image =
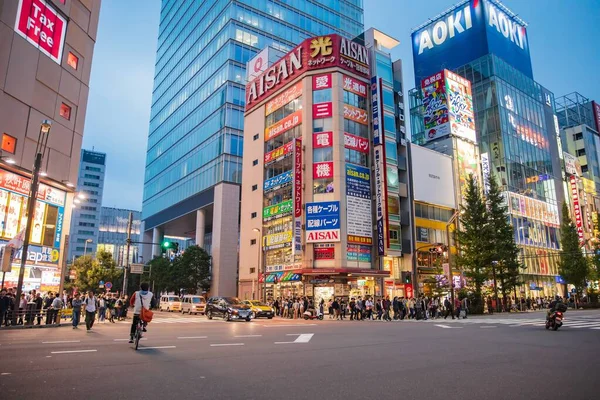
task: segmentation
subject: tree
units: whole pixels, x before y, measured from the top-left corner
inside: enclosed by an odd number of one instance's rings
[[[146,264],[149,266],[146,279],[154,283],[155,290],[159,293],[165,291],[169,292],[172,291],[178,293],[181,287],[179,284],[179,278],[175,272],[173,264],[169,259],[162,257],[157,257]]]
[[[90,291],[98,291],[100,281],[109,282],[117,282],[122,274],[122,270],[116,268],[116,264],[112,257],[111,253],[101,250],[96,255],[96,259],[89,255],[78,257],[74,262],[71,268],[75,270],[75,280],[66,284],[67,289],[76,289],[81,292]]]
[[[482,288],[489,275],[489,268],[493,259],[491,244],[491,236],[486,207],[479,188],[472,174],[468,176],[464,199],[464,203],[461,207],[460,228],[456,233],[458,254],[457,255],[457,263],[463,270],[465,275],[474,287],[474,299],[472,307],[474,313],[483,313]]]
[[[561,247],[559,265],[559,272],[565,281],[574,285],[580,296],[586,285],[586,279],[590,271],[590,263],[581,250],[581,244],[577,230],[573,222],[570,217],[568,208],[566,203],[563,203],[562,210],[563,214],[560,233],[561,239]],[[566,286],[565,288],[565,297],[566,295]]]
[[[173,263],[178,274],[181,278],[181,288],[192,294],[196,293],[198,289],[206,290],[210,289],[211,279],[211,257],[205,250],[196,245],[186,248],[184,252],[175,259]]]
[[[486,199],[489,228],[492,234],[489,239],[493,249],[493,258],[491,267],[494,280],[494,293],[496,300],[497,307],[499,306],[498,295],[498,282],[500,283],[500,287],[504,304],[507,304],[507,295],[519,285],[520,266],[519,257],[520,251],[515,242],[513,228],[510,222],[508,210],[498,184],[494,176],[490,174],[487,181],[488,191]]]
[[[449,294],[449,288],[448,279],[440,265],[441,261],[438,260],[434,265],[434,275],[428,277],[424,280],[424,284],[427,288],[433,298],[441,299]]]

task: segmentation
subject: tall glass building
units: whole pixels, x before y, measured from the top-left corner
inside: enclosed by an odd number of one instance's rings
[[[145,242],[159,243],[165,235],[191,238],[202,248],[208,240],[211,245],[213,276],[212,295],[234,295],[236,291],[239,227],[239,209],[245,97],[246,63],[259,51],[268,46],[287,52],[296,44],[311,36],[335,33],[352,38],[363,31],[363,0],[314,0],[298,1],[232,0],[196,1],[162,0],[157,55],[146,164],[142,215]],[[160,253],[158,246],[144,248],[145,261]]]
[[[557,265],[559,245],[560,206],[564,199],[561,171],[562,154],[554,97],[552,93],[533,80],[528,45],[526,23],[496,0],[472,1],[460,3],[413,32],[416,77],[428,76],[446,67],[472,83],[473,104],[482,170],[493,175],[505,192],[516,242],[522,250],[522,259],[524,264],[522,294],[534,297],[563,293]],[[437,148],[438,141],[428,141],[424,134],[423,110],[421,90],[413,89],[410,94],[412,142],[443,152]],[[465,31],[448,36],[444,42],[436,39],[442,24],[447,30],[453,20]],[[504,23],[517,26],[514,36],[502,29]]]

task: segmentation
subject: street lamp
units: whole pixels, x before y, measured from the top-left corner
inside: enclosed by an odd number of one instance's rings
[[[85,257],[87,252],[87,245],[88,243],[92,243],[92,239],[86,239],[84,247],[84,252],[83,256]]]
[[[28,253],[28,249],[36,203],[39,181],[40,170],[43,158],[46,153],[49,134],[52,124],[50,120],[43,120],[41,124],[36,146],[34,163],[32,175],[31,185],[28,198],[28,206],[26,222],[25,235],[22,248],[21,266],[20,266],[16,297],[17,301],[21,298],[22,288],[24,280],[24,274]],[[16,325],[18,313],[14,312],[12,318],[12,323]],[[15,308],[17,310],[18,304]]]
[[[259,248],[257,254],[257,264],[259,275],[258,273],[259,278],[261,270],[263,275],[263,284],[260,290],[259,300],[266,301],[266,268],[264,264],[264,252],[262,244],[263,244],[262,239],[262,233],[261,229],[257,228],[253,228],[252,230],[258,234],[259,242]],[[261,253],[263,256],[263,260],[261,260]]]

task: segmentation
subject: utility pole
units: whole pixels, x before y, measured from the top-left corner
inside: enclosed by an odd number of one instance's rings
[[[126,244],[126,259],[124,265],[124,271],[123,294],[125,295],[127,294],[128,276],[129,260],[131,244],[131,235],[133,220],[133,213],[130,211],[128,221],[127,235]]]

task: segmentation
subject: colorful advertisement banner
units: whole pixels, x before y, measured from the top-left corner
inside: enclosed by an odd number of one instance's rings
[[[538,200],[527,197],[516,193],[508,192],[503,193],[505,199],[508,199],[509,207],[511,214],[522,216],[527,218],[541,221],[545,224],[558,227],[560,224],[558,206]]]
[[[267,191],[279,188],[293,181],[293,171],[291,170],[283,173],[274,177],[268,179],[264,181],[263,188],[264,191]]]
[[[314,260],[331,260],[335,259],[335,247],[319,248],[315,247],[314,250]]]
[[[444,72],[439,72],[434,75],[421,81],[421,85],[423,98],[423,113],[425,133],[425,137],[426,141],[430,141],[440,137],[446,136],[450,133],[449,124],[449,114],[446,90],[446,86],[444,80]]]
[[[324,74],[320,75],[314,75],[312,78],[313,91],[318,90],[332,88],[332,75],[330,74]]]
[[[372,244],[372,223],[371,200],[370,169],[364,167],[346,164],[346,195],[347,217],[347,237],[349,243],[367,244],[368,245]]]
[[[469,142],[464,141],[460,139],[456,139],[455,156],[458,172],[458,186],[460,189],[460,195],[461,203],[466,191],[468,178],[471,173],[475,177],[479,177],[478,168],[479,161],[476,156],[476,145]]]
[[[274,97],[273,99],[266,103],[265,110],[265,116],[269,115],[280,108],[286,105],[293,100],[301,96],[303,87],[301,80],[290,87],[286,89],[280,94]]]
[[[384,187],[385,181],[384,171],[385,171],[383,148],[382,144],[374,147],[374,164],[376,204],[377,241],[378,253],[380,255],[385,255],[385,243],[384,220],[385,216],[384,214],[386,205],[385,204],[385,196],[387,195]]]
[[[448,98],[449,118],[450,130],[452,134],[475,143],[476,142],[475,121],[471,87],[470,81],[450,71],[444,70],[445,78],[446,90]]]
[[[333,146],[333,132],[319,132],[313,134],[313,149],[331,147]]]
[[[378,145],[382,144],[382,136],[383,138],[382,128],[383,118],[380,106],[379,84],[377,76],[373,76],[371,79],[371,92],[372,100],[371,104],[372,116],[373,140],[373,145]]]
[[[354,244],[347,244],[347,260],[349,261],[371,263],[372,258],[371,255],[371,246],[367,246]]]
[[[269,250],[274,249],[290,246],[292,241],[292,231],[284,231],[286,232],[274,233],[276,234],[266,235],[264,238],[265,250]]]
[[[565,172],[568,174],[572,175],[581,176],[582,174],[581,166],[579,161],[577,157],[568,153],[564,152],[563,154],[563,158],[565,167]]]
[[[344,118],[357,122],[364,125],[368,125],[368,113],[367,111],[350,105],[344,104],[344,110],[343,112]]]
[[[571,195],[573,207],[573,212],[576,224],[576,226],[581,246],[585,245],[584,244],[584,240],[583,223],[582,212],[579,201],[579,191],[576,177],[572,175],[570,177]]]
[[[265,129],[265,141],[272,139],[297,126],[302,123],[302,110],[298,110],[274,124],[269,127]]]
[[[31,181],[30,179],[8,171],[0,169],[0,188],[2,188],[21,195],[28,196],[31,186]],[[37,199],[53,205],[64,207],[66,199],[66,192],[49,186],[40,182],[38,189]]]
[[[284,145],[265,154],[264,159],[265,166],[274,162],[278,161],[282,159],[287,155],[291,153],[293,149],[293,140]]]
[[[361,152],[361,153],[369,154],[369,143],[368,139],[353,135],[348,133],[344,133],[344,142],[345,148]]]
[[[329,202],[315,202],[306,204],[306,225],[307,243],[340,242],[340,201],[331,201]]]
[[[281,217],[292,213],[293,209],[293,200],[289,200],[274,205],[263,208],[263,220],[267,221],[276,217]]]
[[[318,119],[322,118],[331,117],[332,115],[332,102],[327,102],[323,103],[313,104],[313,119]]]
[[[334,170],[333,162],[329,161],[327,162],[321,162],[313,164],[313,179],[318,179],[333,178],[333,168]]]
[[[343,89],[347,91],[351,92],[360,96],[367,97],[367,85],[361,81],[360,81],[348,76],[344,75],[342,76],[343,82]]]

